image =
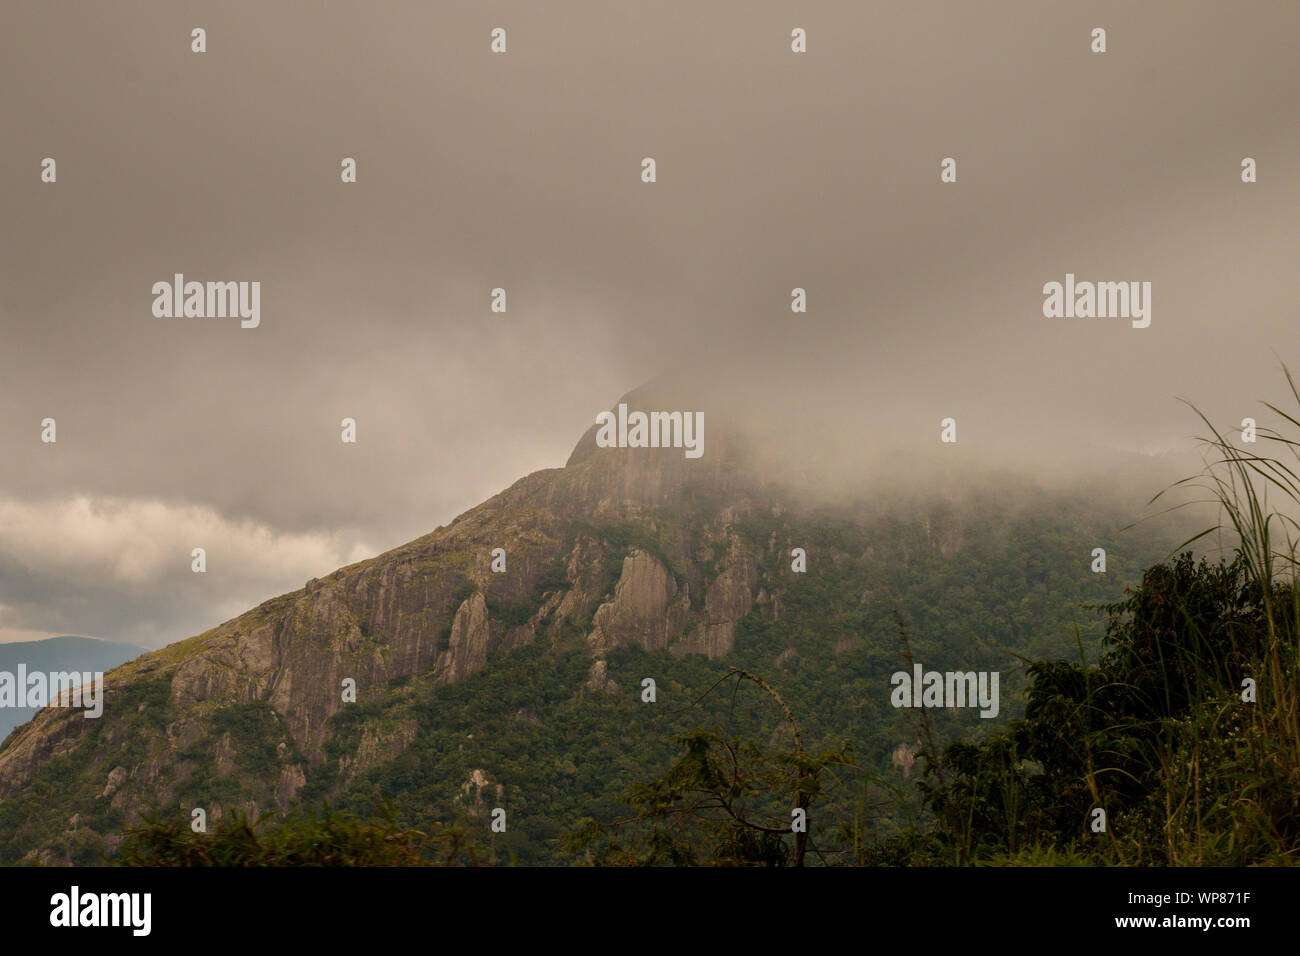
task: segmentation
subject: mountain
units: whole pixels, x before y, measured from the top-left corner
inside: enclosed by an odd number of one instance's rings
[[[855,491],[828,494],[802,459],[793,469],[770,453],[762,430],[730,425],[726,405],[703,400],[686,408],[708,407],[705,454],[690,459],[681,448],[601,448],[593,425],[563,467],[537,471],[425,537],[317,579],[206,632],[118,666],[106,676],[103,717],[48,707],[0,748],[0,860],[87,864],[112,851],[140,812],[219,816],[237,807],[255,814],[329,800],[332,806],[368,812],[384,797],[411,826],[456,818],[479,828],[495,859],[547,864],[565,859],[557,839],[581,817],[617,814],[623,786],[661,772],[674,752],[671,736],[700,722],[730,722],[763,738],[781,733],[754,700],[699,699],[734,664],[771,677],[803,722],[805,742],[848,740],[897,778],[892,759],[916,732],[889,702],[889,675],[900,668],[897,619],[908,627],[917,660],[929,667],[1003,671],[1003,719],[1016,713],[1019,655],[1078,655],[1076,639],[1095,647],[1102,621],[1080,605],[1110,601],[1183,537],[1168,519],[1118,533],[1133,517],[1133,504],[1113,481],[1051,489],[1016,476],[937,468],[884,482],[865,478]],[[935,716],[940,733],[979,734],[997,721],[947,711]],[[659,385],[623,397],[630,409],[681,409]],[[507,833],[489,833],[485,811],[495,805],[509,810]],[[1096,546],[1109,551],[1106,574],[1090,570]],[[647,676],[658,685],[654,704],[641,698]],[[807,571],[793,570],[795,548],[806,551]],[[504,550],[505,571],[492,570],[494,548]]]
[[[107,671],[148,651],[145,647],[77,636],[63,636],[28,642],[0,643],[0,672],[17,673],[20,665],[24,665],[27,672],[98,672]],[[0,740],[4,739],[16,727],[32,719],[38,709],[29,707],[2,707],[0,711]]]

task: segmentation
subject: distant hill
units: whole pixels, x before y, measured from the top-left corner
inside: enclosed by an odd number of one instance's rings
[[[37,641],[8,643],[0,643],[0,671],[16,672],[19,664],[24,664],[28,672],[74,671],[106,672],[149,651],[145,647],[77,636],[60,636]],[[0,711],[0,740],[4,739],[17,727],[33,718],[37,709],[26,707],[2,707]]]

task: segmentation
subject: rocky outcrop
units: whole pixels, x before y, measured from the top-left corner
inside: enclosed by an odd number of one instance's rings
[[[450,646],[443,661],[443,672],[448,682],[454,682],[486,666],[489,646],[489,634],[486,603],[482,592],[475,592],[471,597],[466,599],[457,610],[451,629]]]
[[[621,574],[611,601],[601,605],[594,614],[589,642],[594,650],[601,651],[624,645],[635,645],[649,651],[663,650],[677,634],[685,620],[690,600],[678,601],[678,586],[673,576],[658,558],[642,550],[635,550],[623,560]]]
[[[599,692],[611,692],[618,690],[618,684],[608,677],[608,665],[604,659],[597,659],[591,666],[585,686],[591,690]]]
[[[576,622],[588,621],[595,608],[602,584],[600,570],[605,550],[591,534],[581,534],[577,538],[571,551],[566,560],[565,570],[567,582],[571,585],[559,602],[557,613],[560,619]]]
[[[105,787],[101,794],[102,797],[111,797],[116,790],[120,788],[127,778],[128,774],[125,768],[117,766],[110,773],[107,779]]]
[[[690,637],[672,648],[675,654],[702,653],[714,659],[731,652],[735,642],[736,623],[753,609],[758,575],[758,564],[751,555],[733,552],[730,563],[711,583],[706,593],[703,619],[697,625]]]
[[[471,816],[482,816],[488,809],[488,801],[500,803],[505,789],[499,784],[494,784],[484,770],[480,768],[473,771],[467,781],[462,785],[459,800],[466,808],[466,812]]]
[[[306,783],[306,777],[300,765],[295,764],[282,768],[274,793],[274,799],[279,811],[286,811],[293,803],[298,792]]]
[[[382,762],[399,756],[415,738],[417,727],[415,721],[407,720],[388,730],[369,724],[365,726],[355,752],[341,755],[338,768],[339,778],[346,784],[353,782],[366,770]]]

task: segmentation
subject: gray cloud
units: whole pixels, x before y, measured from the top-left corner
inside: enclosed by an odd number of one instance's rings
[[[1174,399],[1186,395],[1232,423],[1278,392],[1274,367],[1295,339],[1299,128],[1294,122],[1300,8],[1288,3],[1153,3],[1068,9],[1037,4],[779,5],[566,3],[430,5],[142,3],[119,9],[16,3],[0,33],[0,85],[7,135],[0,157],[0,332],[0,502],[16,523],[0,522],[0,638],[70,630],[153,644],[181,637],[367,549],[376,552],[426,532],[532,470],[559,465],[600,408],[660,371],[687,363],[733,388],[740,404],[805,423],[768,430],[774,446],[792,431],[826,449],[899,448],[934,441],[940,417],[956,416],[967,447],[993,449],[1029,473],[1069,472],[1096,447],[1185,448],[1197,422]],[[262,281],[262,325],[152,317],[150,286],[172,276]],[[1043,318],[1041,286],[1064,276],[1153,282],[1153,324]],[[224,542],[245,568],[230,576],[188,574],[188,543],[198,535]],[[83,517],[81,505],[142,517],[134,527]],[[507,27],[510,52],[492,57],[487,32]],[[1110,53],[1088,52],[1091,27],[1108,28]],[[360,182],[338,183],[341,157],[358,159]],[[942,157],[958,159],[958,184],[937,182]],[[1261,181],[1241,185],[1238,162],[1256,157]],[[808,29],[809,53],[789,53],[789,30]],[[189,30],[207,28],[209,53],[189,53]],[[38,442],[43,417],[58,419],[58,445]],[[39,161],[57,158],[59,183],[39,183]],[[808,289],[809,313],[789,312],[793,286]],[[359,444],[340,443],[342,417],[358,420]],[[658,183],[639,182],[641,157],[658,160]],[[488,311],[494,286],[508,289],[509,312]]]

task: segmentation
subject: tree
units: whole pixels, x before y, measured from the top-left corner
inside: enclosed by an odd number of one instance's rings
[[[740,740],[719,727],[694,729],[673,739],[684,752],[665,774],[654,780],[629,787],[625,800],[637,813],[608,827],[588,818],[570,835],[569,848],[587,853],[588,861],[601,865],[803,866],[811,846],[812,805],[826,796],[821,775],[830,767],[851,762],[844,748],[813,755],[805,749],[797,720],[778,691],[763,678],[735,667],[703,695],[734,679],[736,692],[745,680],[759,686],[779,708],[793,745],[768,754],[751,741]]]

